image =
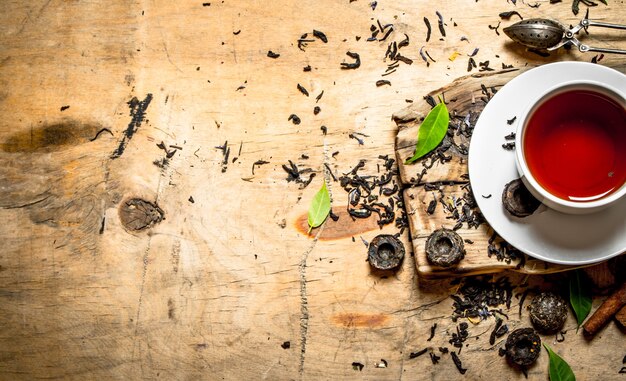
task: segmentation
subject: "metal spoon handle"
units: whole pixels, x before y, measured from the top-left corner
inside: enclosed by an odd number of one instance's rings
[[[594,52],[605,53],[622,54],[626,54],[626,50],[617,49],[605,48],[597,48],[591,47],[587,45],[582,44],[580,45],[579,46],[579,51],[584,53],[585,52]]]
[[[626,30],[626,25],[618,24],[607,23],[591,20],[585,19],[580,23],[582,23],[584,27],[591,26],[595,26],[608,28]]]

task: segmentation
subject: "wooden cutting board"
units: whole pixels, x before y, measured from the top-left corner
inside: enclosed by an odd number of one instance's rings
[[[555,265],[529,257],[519,252],[508,256],[507,243],[500,239],[488,223],[484,222],[477,227],[468,227],[467,223],[458,224],[456,232],[465,240],[466,257],[457,265],[450,268],[443,268],[431,265],[427,260],[425,250],[426,240],[433,231],[442,227],[453,229],[458,222],[454,215],[455,210],[462,216],[464,205],[472,198],[468,175],[467,154],[471,132],[480,114],[489,100],[503,85],[527,69],[506,69],[499,71],[482,72],[459,78],[447,86],[431,92],[421,100],[394,114],[393,119],[398,125],[395,149],[399,170],[400,180],[404,187],[404,197],[409,219],[411,237],[419,275],[427,277],[489,273],[511,270],[532,274],[542,274],[570,270],[572,266]],[[420,123],[431,109],[433,100],[440,97],[445,101],[451,116],[450,123],[466,133],[455,132],[452,139],[442,144],[454,143],[439,155],[430,155],[412,164],[405,164],[406,159],[413,155]],[[427,211],[429,206],[434,199],[437,205],[431,215]],[[468,208],[471,203],[465,209],[472,214],[480,213],[477,207]]]

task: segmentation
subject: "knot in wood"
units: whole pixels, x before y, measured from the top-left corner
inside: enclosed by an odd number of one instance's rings
[[[136,231],[147,229],[160,222],[164,219],[164,212],[157,204],[138,198],[132,198],[122,203],[119,209],[119,216],[122,224],[127,230]]]

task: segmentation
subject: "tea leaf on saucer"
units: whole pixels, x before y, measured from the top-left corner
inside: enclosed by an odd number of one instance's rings
[[[439,102],[428,114],[422,123],[419,128],[416,147],[414,155],[409,159],[407,159],[406,164],[414,163],[416,160],[430,152],[438,146],[445,136],[448,128],[449,116],[447,108],[444,102]]]
[[[574,374],[571,368],[567,363],[567,362],[550,349],[547,345],[543,344],[548,353],[549,357],[549,377],[550,381],[575,381],[576,379]]]
[[[586,280],[586,278],[581,274],[580,270],[575,270],[570,277],[570,283],[569,287],[570,291],[570,303],[575,313],[579,326],[581,325],[589,313],[591,309],[592,302],[591,287]]]
[[[312,229],[321,225],[325,220],[329,214],[331,209],[330,196],[324,180],[321,190],[320,189],[314,197],[312,201],[309,210],[308,215],[309,233]]]

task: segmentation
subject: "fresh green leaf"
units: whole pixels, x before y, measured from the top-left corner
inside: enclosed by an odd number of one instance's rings
[[[550,349],[547,345],[543,344],[549,355],[549,377],[550,381],[575,381],[576,379],[574,374],[571,368],[564,359],[563,359]]]
[[[575,313],[578,322],[578,326],[580,326],[588,315],[591,309],[592,304],[591,285],[588,284],[585,277],[581,274],[580,270],[577,270],[570,275],[570,303]]]
[[[415,154],[405,162],[409,164],[430,152],[438,146],[445,136],[448,128],[449,116],[447,108],[444,102],[439,102],[428,114],[422,123],[419,128]]]
[[[331,209],[330,198],[329,192],[328,192],[325,181],[324,181],[321,189],[317,192],[312,201],[309,210],[308,215],[309,233],[312,229],[321,225],[325,220],[329,214]]]

